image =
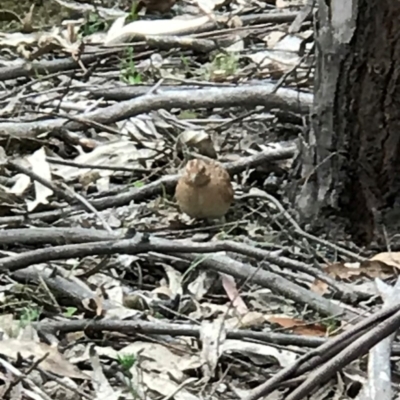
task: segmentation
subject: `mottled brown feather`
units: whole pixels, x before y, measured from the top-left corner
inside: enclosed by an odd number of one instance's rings
[[[208,161],[204,161],[199,159],[189,160],[186,166],[181,177],[178,181],[175,194],[180,210],[193,218],[201,219],[210,218],[220,218],[227,213],[234,198],[234,193],[228,172],[217,162],[212,160]]]

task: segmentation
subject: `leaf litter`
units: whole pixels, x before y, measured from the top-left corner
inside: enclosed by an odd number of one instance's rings
[[[374,279],[394,280],[398,266],[397,253],[362,252],[341,232],[307,232],[296,224],[296,203],[287,196],[296,177],[297,138],[302,133],[312,101],[313,55],[309,41],[314,29],[306,17],[299,32],[290,26],[306,2],[292,1],[190,0],[102,1],[73,1],[55,0],[46,2],[3,2],[0,65],[1,212],[0,216],[2,247],[0,302],[3,312],[0,318],[0,392],[2,398],[179,399],[250,399],[254,389],[282,369],[290,368],[300,356],[325,343],[347,329],[359,301],[374,299],[373,310],[379,306]],[[173,195],[180,168],[192,157],[218,158],[230,172],[237,199],[223,222],[192,221],[178,211]],[[283,379],[270,396],[283,399],[292,386]],[[344,391],[342,377],[321,388],[320,392]],[[353,378],[344,370],[350,386],[364,367],[355,361],[352,365]]]

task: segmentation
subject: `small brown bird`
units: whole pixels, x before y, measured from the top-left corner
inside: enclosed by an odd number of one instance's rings
[[[223,217],[228,211],[232,202],[234,197],[234,193],[228,172],[217,161],[204,161],[199,159],[195,159],[188,162],[177,184],[175,194],[180,210],[192,218],[201,219],[214,219]]]

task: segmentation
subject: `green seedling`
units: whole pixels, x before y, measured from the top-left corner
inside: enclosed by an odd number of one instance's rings
[[[42,308],[36,309],[38,308],[24,307],[21,313],[20,320],[20,326],[23,328],[30,324],[31,323],[38,320],[42,312]]]
[[[184,68],[184,71],[189,72],[191,72],[190,62],[189,58],[183,55],[182,54],[180,58]]]
[[[128,17],[127,16],[126,21],[127,23],[136,21],[138,18],[137,7],[139,2],[137,1],[133,1],[131,7]]]
[[[340,328],[340,321],[337,320],[333,318],[327,318],[323,320],[322,319],[321,324],[327,328],[327,332],[328,336],[331,332],[335,331]]]
[[[136,188],[140,188],[144,186],[144,182],[142,181],[135,181],[133,184],[134,187]]]
[[[118,356],[117,360],[122,369],[126,372],[130,370],[135,364],[137,361],[137,359],[135,355],[133,354],[121,354],[123,355],[118,355]]]
[[[88,36],[101,31],[107,31],[109,27],[109,25],[106,21],[102,20],[98,14],[94,13],[90,13],[87,18],[85,23],[82,26],[79,33],[83,36]]]
[[[71,317],[76,313],[77,309],[78,308],[72,307],[67,307],[64,313],[64,316],[69,317]]]
[[[209,73],[210,77],[215,76],[215,75],[228,77],[229,76],[235,75],[238,69],[238,56],[233,53],[217,53],[213,59],[209,68]]]
[[[198,118],[198,114],[196,112],[189,110],[182,110],[177,116],[177,118],[182,120],[187,119],[196,119]]]
[[[155,312],[153,315],[154,318],[158,319],[162,319],[165,317],[159,312]]]
[[[125,83],[132,85],[142,83],[142,79],[140,73],[136,69],[134,58],[134,52],[132,47],[130,47],[125,50],[124,58],[121,61],[121,80]]]
[[[132,376],[130,372],[130,370],[137,362],[137,357],[133,354],[121,354],[123,355],[118,355],[118,356],[117,360],[123,371],[124,372],[126,381],[126,385],[133,398],[135,399],[139,397],[137,392],[133,386],[132,381]]]

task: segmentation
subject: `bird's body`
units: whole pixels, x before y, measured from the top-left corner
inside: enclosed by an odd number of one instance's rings
[[[214,219],[223,217],[228,211],[233,200],[234,194],[229,174],[217,161],[204,161],[199,159],[189,160],[182,175],[178,181],[175,194],[180,210],[191,217],[198,219]]]

